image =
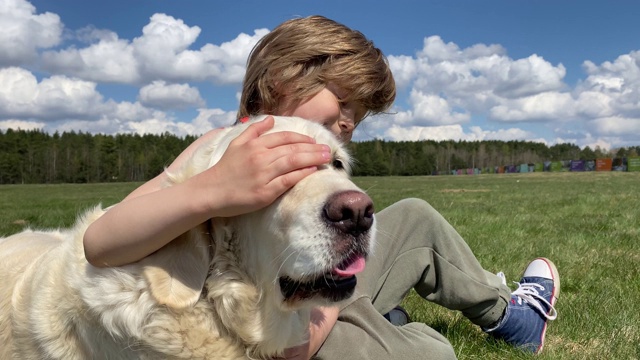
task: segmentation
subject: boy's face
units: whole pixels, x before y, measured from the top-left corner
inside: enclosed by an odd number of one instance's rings
[[[362,106],[353,102],[341,102],[340,100],[347,97],[346,91],[331,83],[329,83],[326,87],[316,94],[303,101],[293,108],[289,109],[278,115],[293,116],[297,116],[322,124],[340,138],[345,143],[351,140],[353,131],[355,127],[362,119],[366,114],[367,110]]]

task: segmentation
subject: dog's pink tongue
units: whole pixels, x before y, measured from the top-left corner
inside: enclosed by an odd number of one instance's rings
[[[346,268],[342,269],[337,267],[333,269],[333,273],[340,276],[345,277],[349,277],[363,271],[365,267],[365,261],[364,257],[360,256],[353,260]]]

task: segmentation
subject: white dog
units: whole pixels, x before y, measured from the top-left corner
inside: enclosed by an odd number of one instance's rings
[[[231,359],[264,358],[278,355],[286,348],[303,343],[308,335],[310,307],[346,300],[353,293],[356,282],[355,274],[361,271],[373,245],[375,223],[371,199],[349,180],[349,156],[340,142],[323,126],[298,118],[277,118],[273,132],[287,130],[306,134],[332,147],[333,161],[304,179],[268,207],[245,215],[229,218],[215,218],[183,234],[155,253],[134,264],[115,268],[96,268],[87,263],[82,246],[83,235],[88,225],[104,213],[99,207],[89,211],[71,229],[47,231],[26,231],[0,240],[0,359]],[[228,146],[249,124],[223,129],[218,137],[198,149],[181,171],[170,175],[171,182],[178,183],[215,164]]]

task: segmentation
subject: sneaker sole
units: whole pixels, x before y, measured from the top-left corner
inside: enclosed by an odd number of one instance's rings
[[[550,304],[554,307],[560,293],[560,279],[558,271],[554,263],[550,260],[542,257],[537,259],[544,261],[548,265],[551,270],[552,275],[552,279],[554,283],[554,290],[552,293]],[[548,322],[546,320],[542,333],[541,340],[541,344],[534,354],[539,354],[543,350],[545,339]]]

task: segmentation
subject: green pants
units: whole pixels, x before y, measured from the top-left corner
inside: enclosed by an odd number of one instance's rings
[[[341,311],[338,321],[318,353],[317,358],[330,360],[347,359],[387,360],[392,359],[456,359],[455,353],[448,340],[438,332],[421,323],[412,323],[399,327],[394,326],[381,316],[397,306],[413,287],[423,298],[453,310],[459,310],[474,323],[483,326],[494,324],[503,313],[511,292],[495,274],[487,272],[482,268],[466,243],[447,221],[425,201],[417,199],[407,199],[396,203],[376,214],[377,228],[376,244],[363,273],[358,275],[358,284],[353,298]]]

